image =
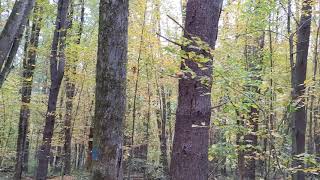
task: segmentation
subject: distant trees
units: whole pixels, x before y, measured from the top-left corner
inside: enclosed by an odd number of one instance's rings
[[[98,46],[98,56],[96,70],[96,90],[95,115],[93,123],[93,145],[92,156],[93,160],[92,179],[97,180],[105,179],[112,180],[119,180],[123,179],[122,170],[123,154],[123,131],[126,107],[126,72],[128,40],[128,8],[129,4],[128,0],[115,1],[101,0],[100,5],[99,35]]]
[[[199,62],[196,56],[192,58],[184,58],[181,64],[181,70],[185,75],[179,79],[179,91],[178,104],[176,114],[176,121],[171,162],[171,180],[203,180],[208,179],[208,131],[210,127],[211,109],[211,98],[212,76],[213,69],[212,64],[213,58],[193,39],[198,38],[207,43],[210,48],[214,49],[217,38],[218,30],[218,26],[222,5],[222,0],[188,0],[186,8],[186,15],[184,36],[191,41],[183,50],[187,52],[192,52],[208,59],[204,62]]]
[[[14,180],[22,179],[34,173],[36,180],[43,180],[62,175],[67,179],[77,176],[98,180],[147,179],[195,180],[224,179],[254,180],[258,178],[269,179],[290,179],[299,180],[319,178],[320,146],[319,114],[320,110],[319,57],[320,15],[316,13],[320,7],[314,0],[239,0],[178,0],[174,1],[162,0],[89,0],[1,0],[0,5],[0,26],[3,30],[0,35],[0,179],[12,172]]]

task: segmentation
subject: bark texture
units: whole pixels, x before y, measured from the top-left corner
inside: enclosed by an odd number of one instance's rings
[[[16,1],[8,20],[4,28],[1,33],[0,38],[0,88],[1,88],[4,82],[12,67],[12,64],[15,56],[18,50],[23,33],[30,13],[34,5],[35,1],[36,0],[32,0],[24,1],[20,0]]]
[[[50,64],[51,83],[49,95],[48,106],[43,134],[43,138],[42,145],[38,153],[38,163],[36,179],[39,180],[45,180],[48,172],[48,164],[50,155],[51,145],[55,121],[56,113],[57,101],[60,88],[62,80],[64,75],[65,57],[64,51],[65,47],[65,40],[67,28],[68,27],[67,18],[69,6],[69,0],[58,0],[58,7],[55,30],[51,47]]]
[[[15,179],[20,179],[24,165],[23,162],[28,151],[27,145],[28,123],[30,115],[30,111],[29,106],[30,106],[32,90],[34,70],[36,66],[36,60],[41,24],[42,19],[40,15],[41,9],[37,6],[35,6],[33,18],[33,24],[31,30],[31,35],[30,40],[28,44],[28,48],[26,50],[26,55],[23,60],[23,72],[22,93],[22,97],[21,102],[22,104],[20,108],[20,114],[18,134],[17,145],[17,157],[15,171]]]
[[[116,180],[123,179],[122,166],[123,126],[125,118],[126,102],[126,71],[127,59],[128,37],[128,0],[100,0],[100,7],[99,33],[98,48],[98,56],[96,74],[96,96],[95,113],[93,133],[93,145],[92,156],[93,162],[92,179],[97,180]]]
[[[192,71],[196,74],[196,77],[192,77],[190,73],[185,72],[184,77],[179,80],[179,90],[178,105],[176,113],[176,122],[170,173],[172,180],[204,180],[208,179],[208,140],[209,136],[208,132],[210,123],[211,111],[211,97],[212,75],[212,59],[209,57],[207,62],[200,64],[208,69],[200,68],[196,60],[189,58],[191,59],[184,59],[181,65],[181,70],[184,71],[188,69]],[[190,35],[197,37],[208,44],[213,50],[217,39],[218,29],[218,23],[222,6],[222,0],[188,0],[186,11],[185,37],[190,39]],[[204,53],[200,46],[199,48],[194,48],[195,43],[183,49],[187,52],[193,51],[194,52],[208,57],[208,54]],[[202,83],[204,78],[207,83]]]
[[[292,152],[293,156],[305,153],[305,142],[307,115],[305,103],[303,96],[305,92],[305,85],[307,65],[308,54],[310,34],[311,23],[312,11],[312,0],[304,0],[302,4],[302,11],[297,33],[296,58],[296,63],[294,69],[293,89],[292,98],[296,104],[296,109],[293,114],[292,135]],[[301,170],[296,173],[291,177],[295,180],[305,180],[305,175]],[[293,167],[297,167],[304,168],[304,163],[300,160],[293,160]]]

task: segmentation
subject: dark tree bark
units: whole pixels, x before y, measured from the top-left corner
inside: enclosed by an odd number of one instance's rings
[[[72,131],[71,123],[72,119],[73,105],[73,101],[75,94],[76,85],[75,83],[70,76],[75,76],[76,74],[76,61],[67,63],[66,66],[65,82],[66,80],[66,108],[64,126],[65,130],[64,131],[65,135],[64,148],[64,175],[70,175],[71,171],[71,153]],[[84,0],[81,0],[81,7],[80,24],[75,44],[80,44],[83,30],[84,20],[84,11],[85,9],[84,4]],[[70,17],[71,22],[73,17]]]
[[[105,0],[100,0],[100,7],[99,33],[98,48],[98,55],[96,75],[96,96],[95,113],[93,133],[94,137],[93,144],[93,166],[92,179],[97,180],[105,179],[108,180],[118,180],[123,179],[122,165],[123,137],[123,126],[125,118],[126,104],[126,67],[127,63],[128,33],[128,0],[115,1]]]
[[[36,60],[39,37],[42,19],[41,15],[41,8],[36,5],[34,10],[34,14],[33,23],[31,30],[31,35],[30,40],[26,49],[26,54],[23,60],[23,68],[24,68],[23,72],[22,93],[22,98],[21,100],[22,104],[20,110],[20,115],[18,132],[17,147],[17,154],[15,174],[14,179],[21,179],[21,175],[24,164],[23,162],[26,157],[26,152],[28,152],[27,143],[28,123],[30,115],[30,111],[29,106],[30,106],[32,90],[34,70],[36,66]]]
[[[305,144],[306,122],[307,116],[306,112],[305,101],[303,97],[305,90],[305,85],[304,83],[306,79],[307,64],[309,43],[311,23],[312,11],[312,0],[304,0],[302,4],[302,10],[301,17],[298,28],[297,32],[296,59],[294,70],[293,89],[292,96],[293,101],[297,102],[296,109],[293,113],[292,136],[292,154],[293,156],[305,153]],[[291,177],[295,180],[305,180],[305,175],[301,170],[296,173]],[[298,167],[303,168],[304,166],[303,160],[293,160],[293,167]]]
[[[204,180],[208,179],[208,131],[210,126],[211,108],[212,65],[212,59],[208,57],[208,53],[203,53],[200,49],[203,47],[195,48],[191,48],[194,46],[190,46],[184,49],[188,52],[192,51],[198,54],[201,54],[208,58],[208,62],[200,64],[208,69],[200,68],[194,59],[184,59],[181,65],[181,70],[184,71],[187,69],[192,71],[198,76],[192,77],[190,73],[184,73],[184,77],[179,80],[179,90],[178,105],[176,113],[176,122],[172,156],[170,173],[172,180]],[[186,13],[185,37],[190,39],[190,35],[192,36],[198,37],[203,41],[208,43],[211,48],[214,49],[218,32],[218,22],[220,17],[222,5],[222,0],[189,0],[187,4]],[[202,83],[201,79],[205,79],[207,83]]]
[[[317,158],[317,162],[320,162],[320,131],[318,127],[319,127],[319,119],[318,121],[319,117],[318,117],[320,110],[320,99],[318,99],[315,115],[314,122],[314,132],[313,130],[314,134],[314,139],[315,149],[315,153]]]
[[[16,1],[11,14],[0,36],[0,88],[1,88],[7,76],[12,68],[12,64],[15,56],[19,48],[19,47],[23,33],[29,17],[29,15],[34,5],[35,0],[29,0],[24,2],[20,1]]]
[[[67,18],[69,6],[69,0],[58,0],[58,8],[56,22],[56,26],[51,47],[50,64],[51,83],[48,104],[48,108],[46,116],[45,125],[43,133],[43,141],[39,151],[38,158],[39,161],[37,169],[37,180],[45,180],[48,172],[48,163],[49,159],[48,159],[50,152],[56,113],[57,101],[60,88],[62,80],[64,75],[65,57],[64,51],[65,47],[65,40],[67,28],[68,27]]]
[[[315,87],[311,86],[313,87],[310,87],[311,98],[310,103],[310,110],[309,114],[308,131],[308,154],[312,154],[314,153],[315,141],[314,124],[317,120],[315,119],[317,118],[316,113],[317,109],[315,107],[315,97],[316,99],[315,92]],[[313,71],[312,80],[314,84],[316,84],[316,80],[318,65],[318,53],[319,47],[318,47],[320,28],[320,21],[319,19],[317,26],[315,41],[315,43],[313,55]]]

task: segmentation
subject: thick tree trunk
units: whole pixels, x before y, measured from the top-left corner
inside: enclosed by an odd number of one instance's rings
[[[304,83],[306,79],[307,62],[308,54],[309,43],[311,22],[312,12],[312,0],[304,0],[302,4],[302,10],[301,17],[298,28],[297,37],[297,46],[296,62],[294,70],[293,88],[292,99],[297,103],[295,112],[293,112],[292,137],[292,154],[293,156],[305,153],[305,143],[306,121],[307,117],[305,103],[303,96],[305,92],[305,85]],[[305,180],[305,175],[301,170],[296,173],[291,177],[295,180]],[[293,160],[293,167],[298,167],[303,168],[304,166],[303,160]]]
[[[193,59],[184,59],[181,65],[181,70],[184,71],[187,69],[192,71],[198,76],[194,77],[189,73],[184,72],[184,77],[179,80],[179,90],[178,105],[176,113],[176,121],[172,155],[171,162],[171,167],[170,171],[172,180],[206,180],[208,177],[208,131],[210,126],[211,108],[212,65],[212,59],[208,55],[200,50],[203,47],[195,48],[190,48],[194,46],[189,46],[185,48],[186,53],[192,51],[198,54],[201,54],[208,58],[207,62],[200,64],[208,69],[198,68],[198,63]],[[214,50],[218,32],[218,23],[220,16],[222,5],[222,0],[189,0],[187,4],[186,14],[185,37],[190,38],[190,34],[192,36],[198,37],[209,45]],[[202,79],[206,79],[206,83],[203,83]]]
[[[54,126],[55,122],[56,110],[58,96],[60,88],[64,73],[65,57],[64,53],[65,45],[65,40],[67,28],[67,17],[69,5],[69,0],[59,0],[58,5],[58,9],[56,21],[56,27],[53,38],[51,50],[50,63],[51,83],[48,104],[48,108],[46,116],[45,125],[43,133],[43,141],[38,156],[39,163],[37,169],[37,180],[45,180],[48,172],[48,163],[49,159],[48,159],[50,152]]]
[[[33,23],[31,31],[31,36],[28,45],[29,46],[26,51],[26,55],[23,62],[23,66],[24,70],[23,73],[22,94],[22,98],[21,100],[22,104],[20,109],[19,130],[18,128],[17,150],[17,154],[15,174],[15,179],[20,179],[22,171],[23,163],[24,158],[25,160],[25,152],[28,152],[27,144],[26,143],[27,141],[28,123],[30,115],[30,111],[29,106],[30,106],[32,90],[33,80],[33,76],[34,70],[36,66],[36,58],[39,39],[41,21],[42,21],[40,8],[37,5],[34,10],[34,16]]]
[[[93,145],[93,166],[92,179],[97,180],[105,179],[112,180],[119,180],[123,179],[122,165],[123,137],[123,126],[125,118],[126,104],[126,67],[127,63],[128,31],[128,0],[115,1],[105,0],[100,0],[100,7],[99,33],[98,48],[98,55],[96,75],[96,103],[93,134],[94,138]]]
[[[310,103],[310,110],[309,114],[308,131],[308,154],[313,154],[315,145],[314,142],[315,142],[314,138],[315,140],[314,126],[314,122],[316,122],[316,113],[317,109],[315,107],[315,100],[316,98],[315,93],[315,89],[314,87],[310,87],[311,98]],[[313,73],[312,80],[315,86],[316,82],[316,79],[318,67],[318,55],[319,47],[318,47],[320,28],[320,19],[318,22],[316,33],[314,50],[313,55]]]

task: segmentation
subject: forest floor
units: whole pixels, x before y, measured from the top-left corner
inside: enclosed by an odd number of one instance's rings
[[[52,176],[47,179],[49,180],[88,180],[89,178],[88,174],[82,174],[76,173],[72,176]],[[12,180],[13,174],[13,172],[0,172],[0,180]],[[36,179],[32,176],[26,176],[21,179],[23,180],[34,180]]]

